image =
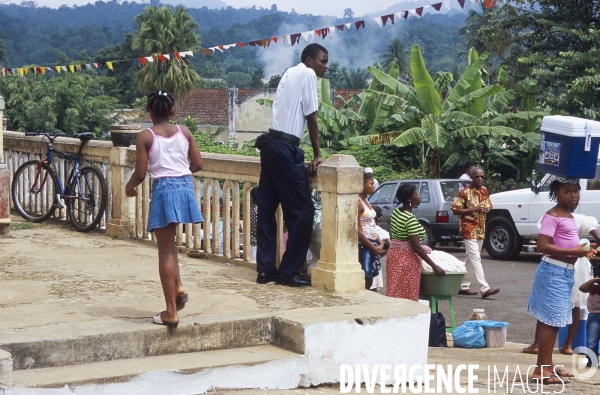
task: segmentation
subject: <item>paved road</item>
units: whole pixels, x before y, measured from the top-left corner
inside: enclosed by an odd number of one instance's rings
[[[457,325],[470,318],[473,308],[484,308],[488,319],[504,321],[510,324],[507,333],[507,341],[528,344],[533,341],[535,326],[535,320],[527,312],[527,304],[535,271],[540,260],[541,254],[535,253],[522,253],[515,261],[502,261],[491,259],[484,249],[482,253],[483,265],[487,280],[492,288],[501,287],[500,293],[484,300],[479,296],[464,296],[458,295],[453,298]],[[465,249],[453,248],[439,248],[444,251],[450,253],[464,261]],[[439,309],[449,321],[449,310],[447,302],[440,302]],[[385,293],[385,289],[380,291]]]

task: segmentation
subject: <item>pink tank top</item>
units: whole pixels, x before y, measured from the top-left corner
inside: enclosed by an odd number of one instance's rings
[[[541,226],[539,233],[553,238],[552,244],[558,247],[567,249],[576,248],[579,244],[578,227],[574,218],[556,217],[546,214],[542,217]]]
[[[147,128],[153,136],[152,146],[148,152],[149,158],[149,171],[153,180],[166,177],[179,177],[192,174],[189,168],[188,154],[189,152],[189,142],[177,124],[178,131],[169,138],[154,134],[153,129]]]

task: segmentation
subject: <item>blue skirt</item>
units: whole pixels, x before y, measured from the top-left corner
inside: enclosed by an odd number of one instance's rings
[[[560,267],[542,260],[537,268],[528,305],[528,313],[547,325],[554,327],[563,327],[572,323],[572,313],[571,294],[574,283],[574,270]]]
[[[372,278],[377,277],[381,268],[380,255],[372,254],[371,251],[360,243],[359,244],[359,261],[363,270],[365,273],[365,278]],[[372,244],[376,245],[376,240],[369,240]]]
[[[203,217],[199,209],[197,200],[194,191],[193,181],[191,175],[179,177],[166,177],[153,180],[152,192],[148,218],[147,231],[151,232],[155,229],[162,228],[173,223],[181,223],[186,224],[203,222]]]

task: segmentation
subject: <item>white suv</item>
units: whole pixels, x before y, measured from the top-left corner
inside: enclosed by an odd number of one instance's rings
[[[494,209],[487,215],[486,236],[484,245],[488,254],[494,258],[510,260],[514,259],[520,254],[524,244],[534,243],[538,235],[537,222],[548,210],[556,204],[549,199],[549,185],[555,179],[553,175],[547,174],[537,186],[532,180],[531,189],[523,189],[498,193],[490,196]],[[575,212],[600,218],[600,159],[597,165],[595,179],[581,179],[580,184],[582,189],[580,203]]]

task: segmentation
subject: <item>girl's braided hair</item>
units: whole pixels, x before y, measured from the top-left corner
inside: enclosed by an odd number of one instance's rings
[[[591,275],[596,278],[600,277],[600,262],[595,261],[591,261]]]
[[[549,199],[552,201],[556,202],[557,200],[556,192],[560,187],[561,185],[565,184],[556,179],[552,181],[549,187]],[[579,183],[576,184],[579,186]]]
[[[153,90],[148,96],[148,107],[153,114],[161,118],[167,118],[170,114],[175,104],[175,100],[173,95],[169,92],[165,90]]]

